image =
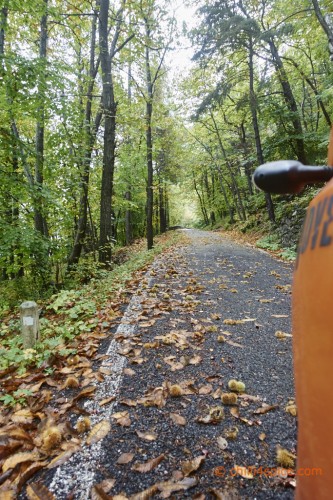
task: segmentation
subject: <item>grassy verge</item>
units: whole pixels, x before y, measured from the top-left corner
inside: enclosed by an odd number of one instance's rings
[[[101,278],[93,278],[86,284],[80,284],[70,289],[65,289],[54,295],[48,300],[38,304],[41,309],[40,327],[41,333],[41,340],[31,349],[23,349],[21,340],[18,308],[3,315],[0,336],[0,368],[1,372],[16,371],[22,374],[34,367],[44,369],[45,374],[52,374],[52,359],[55,353],[59,356],[66,357],[74,355],[76,351],[75,342],[76,337],[96,331],[100,332],[108,329],[120,314],[119,309],[128,298],[131,288],[136,289],[137,283],[145,269],[154,259],[156,255],[166,251],[171,247],[184,243],[185,239],[182,233],[174,232],[169,232],[164,235],[156,237],[154,249],[147,252],[145,241],[138,242],[131,247],[122,252],[122,263],[109,272],[104,271]],[[5,400],[3,395],[0,399],[10,405],[10,401]]]

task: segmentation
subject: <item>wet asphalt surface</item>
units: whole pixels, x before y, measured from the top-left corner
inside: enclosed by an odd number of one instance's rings
[[[278,465],[276,459],[277,445],[296,454],[296,418],[285,411],[286,404],[294,398],[290,314],[290,288],[293,265],[275,259],[265,252],[232,242],[215,233],[191,230],[186,232],[190,242],[185,248],[177,249],[157,258],[138,292],[140,305],[137,309],[138,318],[130,336],[119,334],[117,339],[127,362],[112,413],[127,412],[127,423],[113,418],[110,432],[104,440],[100,460],[94,459],[94,484],[113,477],[115,483],[107,498],[129,498],[161,482],[182,480],[184,476],[184,463],[203,456],[200,468],[188,474],[195,486],[171,493],[169,498],[222,498],[221,493],[229,494],[224,498],[293,499],[295,490],[282,479],[262,474],[260,467],[275,469]],[[234,406],[223,405],[220,394],[227,392],[229,379],[240,380],[246,385],[245,393]],[[160,463],[149,472],[135,471],[136,464],[143,464],[163,454]],[[254,467],[254,478],[245,478],[235,472],[234,466]],[[180,386],[182,394],[177,397],[171,395],[170,385]],[[127,464],[116,463],[124,453],[133,455]],[[265,413],[255,412],[266,404],[276,407]],[[160,498],[158,491],[137,498]],[[152,434],[152,441],[140,436],[138,432]],[[76,498],[74,490],[71,496],[56,495],[58,499]],[[277,331],[290,334],[281,339],[275,337]],[[211,417],[222,410],[224,414],[221,419]],[[199,422],[206,417],[209,423]]]

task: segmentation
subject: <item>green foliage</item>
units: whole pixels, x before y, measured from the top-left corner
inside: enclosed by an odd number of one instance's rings
[[[27,397],[31,396],[34,394],[32,392],[26,389],[20,389],[15,391],[11,394],[4,394],[6,395],[0,397],[0,401],[2,401],[5,406],[8,406],[13,407],[17,404],[21,404],[19,405],[24,406],[27,404]]]
[[[280,245],[277,234],[271,234],[265,236],[261,238],[256,242],[256,246],[260,248],[273,251],[277,251],[280,250]]]

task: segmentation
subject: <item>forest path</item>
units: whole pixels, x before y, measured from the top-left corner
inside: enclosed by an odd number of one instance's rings
[[[275,477],[277,472],[276,450],[279,445],[295,454],[296,432],[296,419],[284,409],[293,398],[292,351],[290,329],[290,289],[292,265],[277,260],[265,252],[225,239],[222,234],[195,230],[185,230],[189,245],[168,252],[156,258],[131,301],[107,351],[105,366],[111,366],[113,371],[98,389],[96,400],[114,396],[114,401],[102,407],[91,401],[86,402],[85,409],[93,414],[96,422],[111,422],[111,427],[104,440],[84,448],[63,465],[45,476],[43,481],[58,499],[115,498],[168,498],[221,498],[220,494],[228,492],[230,498],[293,498],[294,477]],[[230,392],[227,382],[233,378],[246,385],[245,393],[239,394],[237,404],[229,406],[221,402],[221,394]],[[253,466],[252,477],[245,468]]]

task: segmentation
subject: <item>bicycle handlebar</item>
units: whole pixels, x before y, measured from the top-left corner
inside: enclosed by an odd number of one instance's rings
[[[321,166],[304,166],[301,162],[294,160],[283,160],[281,161],[269,162],[258,167],[254,172],[253,179],[257,187],[264,191],[275,194],[279,194],[298,193],[308,184],[327,181],[333,177],[333,168]]]

